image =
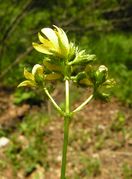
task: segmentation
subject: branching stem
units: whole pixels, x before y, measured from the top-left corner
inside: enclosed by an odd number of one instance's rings
[[[65,112],[62,110],[54,100],[50,94],[47,88],[44,88],[44,90],[46,94],[58,112],[63,116],[64,116],[64,133],[63,148],[62,157],[61,174],[61,179],[66,179],[65,175],[66,173],[67,154],[68,141],[69,135],[69,127],[72,116],[70,110],[70,104],[69,87],[69,81],[67,78],[65,81]],[[73,114],[79,111],[87,104],[93,99],[93,95],[92,95],[84,101],[80,106],[75,109],[72,113]]]
[[[47,88],[44,88],[44,90],[46,94],[50,100],[57,111],[63,116],[65,115],[64,111],[60,108],[50,94]]]
[[[78,107],[72,112],[75,113],[81,110],[82,108],[83,110],[83,107],[87,104],[93,99],[94,95],[93,94],[88,98]]]

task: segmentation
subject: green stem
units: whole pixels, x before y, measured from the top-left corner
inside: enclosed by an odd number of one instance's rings
[[[65,176],[66,170],[66,166],[67,150],[68,142],[69,130],[70,118],[71,120],[70,113],[70,108],[69,93],[69,82],[67,79],[65,82],[65,90],[66,96],[65,101],[66,99],[65,104],[65,110],[66,114],[64,118],[64,134],[63,149],[62,158],[61,173],[61,179],[66,179]]]
[[[64,116],[65,114],[62,110],[57,104],[52,97],[47,89],[48,88],[44,88],[44,90],[46,94],[49,98],[55,108],[60,114]]]
[[[78,107],[72,112],[75,113],[79,111],[87,104],[93,99],[94,95],[93,94],[88,98]]]
[[[62,159],[61,172],[61,179],[67,179],[65,178],[66,168],[66,164],[67,152],[68,140],[69,132],[69,128],[70,118],[66,116],[64,119],[64,134],[63,149]]]
[[[70,111],[70,106],[69,93],[69,81],[67,79],[65,82],[65,92],[66,94],[65,101],[66,105],[65,103],[66,108],[65,106],[65,111],[68,115]]]

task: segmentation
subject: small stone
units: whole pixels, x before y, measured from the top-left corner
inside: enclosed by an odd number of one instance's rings
[[[105,126],[100,124],[99,126],[98,124],[98,129],[102,130],[103,131],[104,131],[106,127]]]
[[[132,147],[132,139],[128,140],[128,145],[131,145]]]
[[[59,163],[60,162],[62,158],[59,154],[59,157],[58,155],[56,159]]]
[[[93,158],[98,159],[100,158],[99,155],[100,154],[94,153],[92,156]]]
[[[9,139],[5,137],[1,137],[0,140],[0,148],[4,147],[5,146],[9,143],[10,140]]]

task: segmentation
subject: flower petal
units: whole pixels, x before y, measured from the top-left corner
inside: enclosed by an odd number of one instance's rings
[[[49,40],[45,38],[39,33],[38,32],[38,37],[41,43],[45,45],[46,46],[53,46],[53,45]]]
[[[26,80],[22,82],[17,86],[20,87],[26,87],[24,86],[31,87],[35,87],[36,86],[35,82],[28,80]]]
[[[47,48],[44,44],[40,44],[36,43],[33,42],[32,44],[35,49],[40,52],[48,55],[53,55],[53,53],[49,51],[51,50]]]
[[[61,44],[59,44],[63,47],[61,48],[65,48],[66,51],[69,52],[69,41],[66,34],[63,30],[63,29],[56,27],[58,26],[52,25],[55,27],[57,34],[58,37]]]
[[[32,73],[28,72],[24,67],[24,77],[29,80],[33,80],[34,82],[34,77]]]
[[[33,77],[36,73],[40,73],[43,74],[43,66],[38,64],[34,65],[34,66],[32,70],[32,73]]]
[[[53,32],[55,31],[50,28],[43,28],[41,31],[51,42],[54,46],[54,47],[59,48],[58,38],[55,32]]]

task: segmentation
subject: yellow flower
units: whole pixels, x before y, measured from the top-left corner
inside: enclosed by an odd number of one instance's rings
[[[34,66],[31,73],[29,72],[24,68],[24,78],[25,76],[26,80],[22,82],[18,85],[18,87],[22,87],[26,86],[31,87],[36,87],[37,84],[36,79],[37,78],[43,77],[43,71],[44,69],[42,68],[44,67],[38,64],[34,65]]]
[[[62,58],[67,58],[69,54],[70,48],[70,44],[66,34],[62,29],[54,25],[54,29],[48,28],[44,28],[40,31],[44,34],[44,38],[40,33],[38,33],[38,37],[41,43],[42,44],[34,43],[33,42],[33,47],[38,51],[47,55],[58,56]]]

